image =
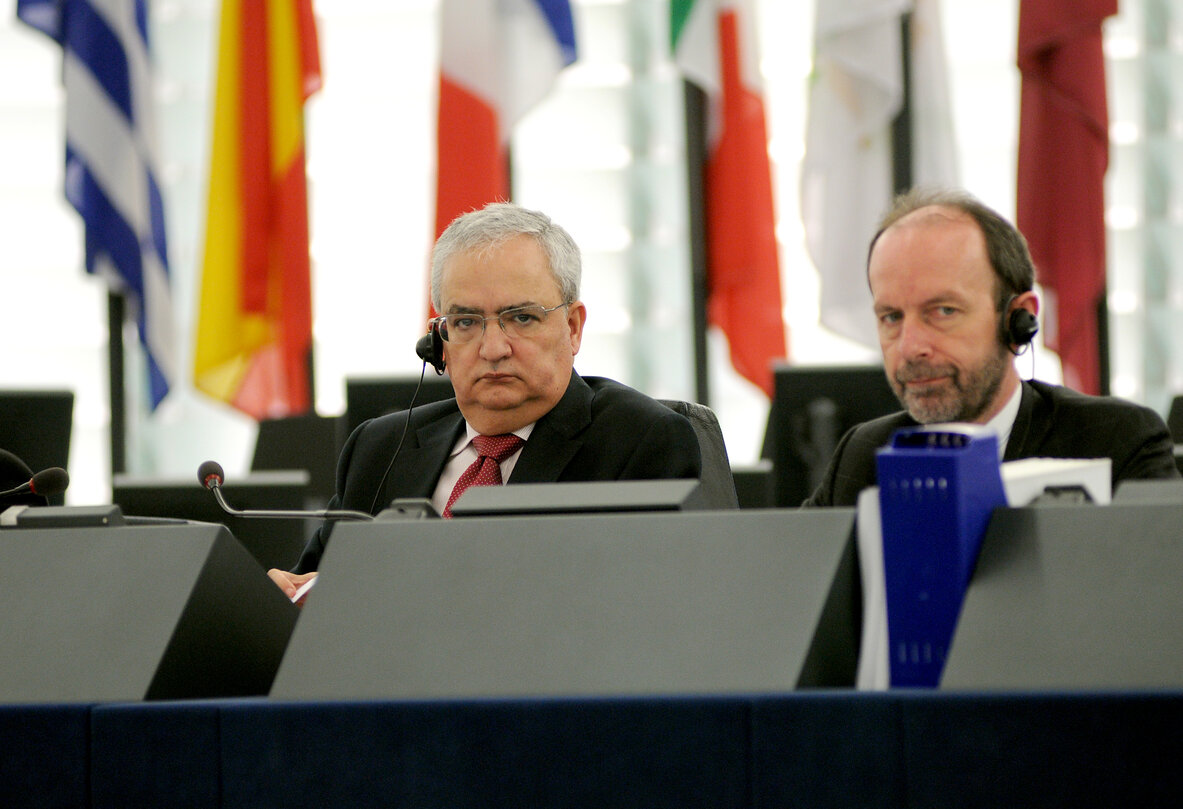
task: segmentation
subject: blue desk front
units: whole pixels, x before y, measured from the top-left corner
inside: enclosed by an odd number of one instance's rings
[[[58,706],[0,706],[0,805],[7,807],[363,807],[618,806],[655,807],[970,807],[979,806],[1146,807],[1183,805],[1183,693],[993,694],[804,692],[750,697],[572,700],[306,703],[248,700]]]

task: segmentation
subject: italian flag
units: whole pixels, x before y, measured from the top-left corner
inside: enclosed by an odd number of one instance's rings
[[[708,289],[708,320],[727,335],[733,367],[771,397],[773,392],[772,361],[786,356],[786,331],[784,323],[767,132],[754,36],[754,9],[748,0],[671,0],[671,39],[675,61],[685,77],[704,91],[708,98],[708,153],[704,176]]]
[[[259,420],[311,411],[312,320],[303,105],[322,84],[311,0],[222,0],[207,217],[194,364],[195,387]]]

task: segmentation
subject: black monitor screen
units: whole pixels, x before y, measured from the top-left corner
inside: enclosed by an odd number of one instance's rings
[[[252,518],[231,516],[220,508],[211,492],[202,487],[196,479],[156,479],[117,474],[113,480],[113,503],[120,506],[122,513],[129,517],[158,517],[224,524],[265,569],[276,568],[290,569],[296,564],[304,546],[321,522],[315,519],[272,518]],[[261,510],[299,511],[304,509],[309,476],[306,470],[255,472],[239,478],[227,478],[222,490],[229,505],[237,510]]]
[[[0,390],[0,448],[8,451],[20,459],[35,473],[48,467],[61,467],[70,470],[68,465],[72,426],[74,394],[71,390],[11,390]],[[50,498],[50,505],[60,505],[65,501],[62,494]]]
[[[251,466],[251,471],[306,469],[310,476],[306,507],[323,508],[335,492],[335,479],[336,465],[344,438],[342,434],[344,419],[340,417],[305,414],[260,421]]]
[[[35,472],[47,467],[56,466],[68,468],[74,394],[68,390],[0,390],[0,446],[20,458]]]
[[[773,461],[775,501],[778,507],[798,507],[816,488],[842,435],[856,424],[899,411],[901,407],[888,383],[882,366],[798,366],[778,365],[774,370],[774,397],[771,405],[762,455]]]
[[[413,398],[416,405],[453,398],[454,394],[449,377],[436,375],[434,371],[428,371],[423,377],[422,386],[415,396],[420,379],[419,375],[396,376],[368,378],[352,377],[346,379],[346,425],[345,436],[350,435],[356,427],[366,420],[389,413],[407,409]]]

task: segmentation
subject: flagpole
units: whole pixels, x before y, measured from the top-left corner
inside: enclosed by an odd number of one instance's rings
[[[1099,361],[1099,394],[1105,396],[1111,395],[1110,378],[1109,339],[1107,294],[1103,294],[1098,301],[1096,308],[1098,353]]]
[[[900,109],[892,123],[892,159],[893,193],[899,195],[910,189],[913,183],[912,134],[912,97],[911,52],[911,25],[912,11],[901,13],[900,19],[901,33],[901,60],[902,96]]]
[[[108,291],[108,332],[110,424],[110,442],[111,472],[112,476],[126,472],[126,417],[123,331],[125,319],[126,304],[123,295],[114,291]]]
[[[710,406],[707,336],[707,263],[705,205],[706,129],[706,95],[701,88],[689,81],[683,80],[685,117],[688,215],[691,275],[691,299],[696,402]]]

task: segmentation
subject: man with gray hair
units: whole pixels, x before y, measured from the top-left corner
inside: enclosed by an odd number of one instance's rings
[[[338,465],[336,494],[328,506],[377,513],[395,498],[428,497],[443,516],[449,516],[452,502],[471,481],[520,483],[695,478],[701,475],[700,449],[694,428],[685,417],[631,388],[605,378],[581,377],[573,368],[586,317],[586,307],[579,299],[580,251],[568,233],[543,214],[508,203],[496,203],[457,218],[438,239],[432,254],[431,298],[438,313],[419,349],[421,356],[439,370],[448,369],[456,398],[376,418],[361,424],[346,441]],[[316,571],[326,539],[327,526],[311,539],[294,573],[272,570],[272,578],[290,595]]]

